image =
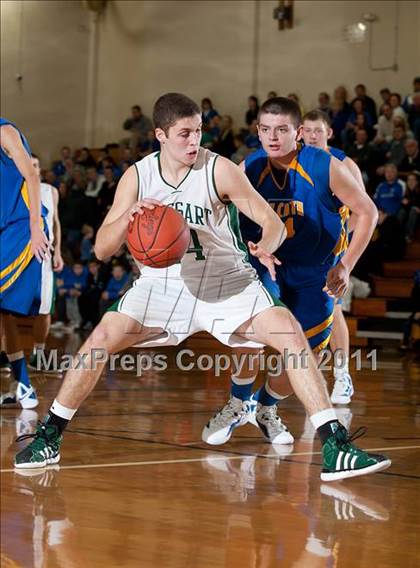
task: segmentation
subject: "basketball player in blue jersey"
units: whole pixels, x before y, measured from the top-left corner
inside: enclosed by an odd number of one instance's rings
[[[25,362],[22,343],[18,334],[16,316],[29,316],[37,313],[40,303],[42,261],[49,255],[49,243],[44,230],[44,217],[46,212],[41,207],[39,178],[31,162],[30,148],[23,134],[8,120],[0,118],[0,164],[1,168],[0,189],[0,307],[8,357],[17,383],[15,391],[1,397],[0,402],[2,406],[18,403],[24,408],[35,408],[38,404],[36,394],[30,383]]]
[[[276,267],[276,290],[269,282],[267,271],[251,258],[251,262],[266,286],[270,286],[272,293],[279,293],[281,299],[300,323],[312,349],[317,353],[328,345],[331,333],[335,300],[343,295],[348,285],[350,272],[369,242],[377,222],[377,211],[374,204],[343,163],[324,150],[298,144],[302,132],[300,111],[296,102],[280,97],[267,100],[259,110],[258,129],[262,149],[247,157],[242,166],[253,187],[261,194],[286,225],[287,237],[275,254],[281,265]],[[293,438],[277,415],[276,403],[290,394],[286,372],[277,379],[269,376],[264,386],[251,397],[252,387],[257,370],[245,367],[242,373],[232,377],[231,399],[223,409],[212,418],[203,431],[202,440],[214,445],[226,443],[235,428],[247,422],[243,415],[232,422],[230,408],[236,399],[249,400],[251,411],[256,407],[256,413],[250,412],[251,419],[271,443],[291,443]],[[252,251],[253,243],[259,239],[260,229],[251,220],[241,217],[241,235]],[[353,238],[348,247],[347,226],[348,209],[355,213]]]
[[[348,366],[350,349],[349,332],[342,310],[342,303],[340,298],[336,303],[334,309],[334,319],[330,342],[331,349],[335,353],[340,353],[340,357],[334,357],[334,362],[339,361],[340,365],[334,367],[334,377],[335,381],[331,399],[334,404],[348,404],[351,400],[354,390]],[[357,164],[340,149],[328,146],[328,141],[333,135],[329,117],[323,112],[319,110],[314,110],[307,113],[303,118],[302,137],[306,145],[312,146],[323,149],[342,162],[348,169],[362,189],[365,190],[362,174]],[[354,215],[348,220],[348,232],[352,233],[355,219]]]

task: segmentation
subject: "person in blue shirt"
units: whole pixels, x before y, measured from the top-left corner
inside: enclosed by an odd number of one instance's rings
[[[296,102],[279,97],[267,100],[260,109],[258,120],[258,132],[263,147],[247,157],[241,165],[251,183],[281,218],[287,230],[287,238],[274,254],[281,263],[276,269],[276,281],[274,287],[267,272],[250,259],[264,284],[273,295],[278,295],[300,323],[313,350],[317,353],[327,346],[331,335],[335,299],[343,295],[348,285],[350,272],[369,242],[375,228],[378,215],[375,205],[343,163],[329,153],[312,146],[303,146],[299,142],[302,132],[300,110]],[[290,443],[294,440],[277,415],[276,404],[291,392],[284,372],[276,382],[269,377],[264,386],[252,396],[252,385],[256,375],[255,369],[246,368],[232,377],[231,396],[244,400],[249,399],[256,412],[251,419],[271,443]],[[251,250],[260,237],[260,228],[250,220],[241,217],[241,233]],[[353,238],[348,245],[347,230],[348,210],[355,212]],[[230,431],[224,439],[220,436],[217,443],[223,443],[230,438]]]
[[[121,265],[117,264],[112,267],[112,275],[107,284],[105,289],[102,294],[101,298],[100,307],[100,312],[104,313],[108,307],[121,298],[125,286],[128,280],[128,274]]]
[[[396,164],[390,163],[385,166],[384,176],[385,174],[385,181],[379,184],[375,192],[373,199],[378,208],[393,216],[398,213],[402,205],[402,200],[405,187],[402,181],[398,179],[398,170]]]
[[[36,171],[32,164],[29,144],[16,126],[6,119],[0,117],[0,164],[1,168],[0,183],[0,308],[4,330],[7,353],[17,384],[12,386],[12,391],[3,395],[0,400],[1,407],[18,403],[24,408],[34,408],[39,404],[29,379],[21,340],[18,334],[15,316],[28,316],[38,314],[41,301],[41,284],[42,262],[49,253],[49,242],[46,232],[46,209],[41,206],[40,189],[40,181]]]
[[[334,404],[349,404],[354,393],[354,389],[349,370],[350,342],[348,328],[342,310],[342,300],[338,299],[334,308],[334,318],[330,342],[330,346],[334,354],[334,388],[330,398]],[[315,110],[307,113],[303,118],[302,138],[305,144],[323,149],[342,162],[356,180],[363,191],[365,190],[361,171],[355,162],[340,149],[328,146],[328,142],[333,134],[329,117],[321,111]],[[348,222],[348,231],[350,236],[353,229],[355,219],[353,215]]]

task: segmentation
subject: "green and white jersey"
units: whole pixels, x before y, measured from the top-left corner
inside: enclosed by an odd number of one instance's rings
[[[141,275],[157,277],[164,276],[179,276],[185,280],[191,278],[219,279],[230,279],[244,281],[256,280],[256,272],[249,263],[247,257],[247,248],[240,236],[237,208],[233,205],[222,202],[215,183],[214,169],[218,155],[204,148],[200,148],[196,162],[188,171],[183,180],[175,187],[167,182],[162,174],[159,152],[151,154],[135,164],[138,174],[139,190],[138,199],[152,198],[173,207],[182,214],[191,230],[191,240],[190,247],[180,263],[166,269],[158,269],[141,266]]]
[[[50,243],[53,243],[54,239],[53,227],[54,211],[53,193],[54,189],[51,185],[42,182],[40,185],[40,193],[41,201],[48,211],[46,219],[49,235]]]

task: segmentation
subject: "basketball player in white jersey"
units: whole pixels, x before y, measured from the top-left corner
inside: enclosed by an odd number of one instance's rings
[[[53,257],[44,260],[42,266],[41,295],[41,303],[39,311],[39,315],[34,318],[33,331],[33,337],[34,341],[33,350],[28,367],[35,371],[50,372],[43,364],[43,359],[37,355],[44,350],[51,323],[51,316],[54,306],[54,276],[53,272],[60,272],[63,268],[64,264],[61,254],[61,226],[58,214],[58,210],[59,194],[57,189],[51,185],[41,182],[40,186],[41,194],[41,201],[48,211],[46,219],[50,244],[53,251]],[[32,163],[39,177],[41,178],[41,172],[39,158],[32,154]]]
[[[129,223],[135,215],[164,204],[172,206],[182,213],[192,232],[192,249],[183,256],[182,262],[167,269],[155,269],[141,266],[141,274],[128,291],[103,318],[79,351],[84,363],[67,372],[59,392],[43,422],[39,424],[30,444],[16,455],[15,468],[41,467],[59,461],[63,430],[96,384],[106,364],[103,356],[98,360],[97,353],[115,353],[136,344],[144,346],[177,345],[196,331],[208,331],[226,346],[258,346],[268,345],[280,352],[287,348],[293,354],[308,353],[308,364],[299,369],[289,370],[289,380],[297,396],[303,404],[322,441],[324,462],[321,478],[326,481],[370,473],[384,469],[390,465],[390,460],[382,456],[368,454],[354,446],[345,428],[339,423],[328,396],[323,379],[300,326],[290,312],[283,305],[277,306],[263,287],[247,260],[246,249],[237,232],[237,209],[261,226],[263,230],[260,242],[249,244],[250,252],[266,266],[274,278],[274,252],[286,237],[283,223],[261,196],[256,192],[240,169],[228,160],[200,147],[201,133],[201,110],[195,102],[182,94],[168,93],[156,101],[153,114],[156,136],[161,145],[161,151],[150,155],[130,167],[119,182],[114,202],[97,235],[95,250],[98,259],[110,257],[126,240]],[[232,414],[232,425],[236,422],[236,415]],[[344,172],[342,183],[347,184]]]

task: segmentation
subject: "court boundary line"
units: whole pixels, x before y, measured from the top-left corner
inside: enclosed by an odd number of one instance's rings
[[[125,467],[156,465],[170,465],[182,463],[198,463],[206,461],[209,455],[198,458],[184,458],[169,460],[153,460],[130,462],[120,462],[96,464],[80,464],[59,466],[61,470],[90,469]],[[238,460],[252,457],[270,459],[282,459],[286,460],[292,457],[300,457],[318,455],[323,453],[319,451],[313,452],[292,452],[283,456],[278,454],[251,454],[211,456],[211,459],[215,461],[230,460]],[[365,450],[369,452],[376,451],[395,451],[411,449],[420,449],[420,445],[414,446],[399,446],[391,447],[369,448]],[[17,470],[14,468],[9,468],[5,469],[0,469],[0,473],[13,473]],[[38,469],[42,470],[46,468],[26,468],[34,470]],[[208,452],[208,449],[201,450]]]

